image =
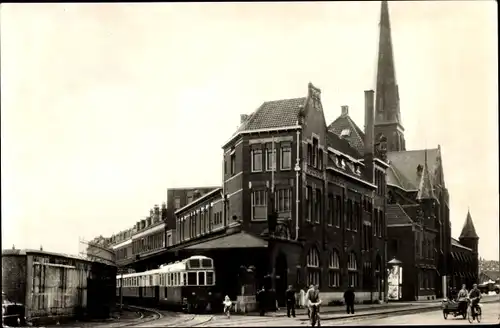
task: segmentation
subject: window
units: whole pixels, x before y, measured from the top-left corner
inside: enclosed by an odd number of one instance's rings
[[[209,285],[213,285],[214,281],[214,273],[212,272],[207,272],[206,275],[206,284]]]
[[[271,171],[276,170],[276,149],[267,149],[266,152],[266,169],[267,171]]]
[[[201,286],[205,285],[205,272],[198,272],[198,285]]]
[[[175,209],[179,209],[181,206],[180,197],[175,197],[174,204]]]
[[[340,266],[339,255],[337,251],[335,250],[334,249],[330,255],[329,264],[329,286],[334,287],[340,287]]]
[[[255,190],[252,192],[253,198],[253,206],[266,206],[266,191],[264,190]]]
[[[314,221],[315,223],[319,223],[322,216],[322,193],[320,189],[316,189],[315,196],[315,206]]]
[[[378,209],[375,209],[374,212],[374,230],[373,228],[374,232],[374,236],[377,236],[377,230],[379,226],[378,223],[379,216],[378,215],[378,211],[379,213]]]
[[[227,174],[227,160],[224,160],[224,174]]]
[[[352,202],[349,198],[349,200],[347,200],[347,207],[346,228],[347,230],[351,230],[352,228]]]
[[[251,168],[252,172],[261,172],[262,170],[262,150],[256,149],[255,149],[251,151]]]
[[[332,226],[334,222],[334,214],[335,216],[334,207],[334,198],[333,194],[328,194],[328,225]]]
[[[334,212],[335,210],[334,224],[336,227],[340,227],[342,219],[342,200],[340,195],[336,195],[338,196],[335,196],[335,205]]]
[[[360,204],[357,202],[353,202],[353,225],[352,227],[354,231],[357,231],[361,221],[361,217]]]
[[[252,210],[252,220],[262,220],[267,219],[267,208],[266,206],[267,202],[266,197],[267,199],[267,194],[266,190],[253,190],[251,194]]]
[[[379,211],[379,222],[378,220],[379,226],[378,231],[379,233],[379,237],[382,237],[382,233],[384,225],[384,213],[383,211]]]
[[[309,187],[309,185],[306,189],[306,221],[311,221],[312,217],[312,187]]]
[[[319,255],[318,250],[314,247],[312,247],[309,251],[306,258],[307,274],[307,284],[308,286],[312,284],[317,285],[319,285],[320,281],[320,268]]]
[[[281,148],[281,170],[287,170],[291,169],[291,147],[289,146],[285,146]]]
[[[307,146],[307,155],[308,165],[312,166],[313,164],[313,154],[312,145],[308,143]]]
[[[235,174],[236,168],[235,153],[233,152],[230,156],[231,173],[231,175],[234,175]]]
[[[318,140],[315,138],[313,138],[312,156],[312,164],[314,167],[318,167]]]
[[[291,197],[291,190],[289,189],[278,189],[277,192],[277,197],[275,201],[275,204],[277,212],[286,212],[291,211],[291,205],[290,201]]]
[[[348,257],[348,267],[349,285],[353,287],[359,286],[358,285],[358,277],[356,256],[354,252],[351,252]]]
[[[320,170],[323,169],[323,150],[320,149],[318,153],[318,167]]]

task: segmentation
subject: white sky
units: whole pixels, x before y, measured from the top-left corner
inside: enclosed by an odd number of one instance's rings
[[[305,96],[309,80],[320,87],[327,120],[331,123],[340,113],[340,106],[347,104],[358,125],[363,126],[363,90],[374,88],[380,2],[355,2],[287,3],[268,3],[32,4],[1,4],[1,82],[2,248],[26,247],[71,253],[78,253],[78,238],[110,234],[129,227],[148,214],[152,206],[166,200],[166,188],[221,184],[221,147],[238,126],[240,113],[250,113],[264,101]],[[450,191],[453,235],[458,238],[469,206],[480,240],[480,255],[489,259],[499,259],[499,242],[497,32],[496,1],[408,2],[389,3],[397,73],[400,89],[402,117],[408,149],[441,146],[447,186]]]

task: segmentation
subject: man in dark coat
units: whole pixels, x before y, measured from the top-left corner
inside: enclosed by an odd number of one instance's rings
[[[265,290],[263,286],[261,289],[261,290],[258,291],[256,297],[256,299],[258,306],[260,314],[260,316],[264,316],[265,314],[265,294]]]
[[[295,292],[292,287],[292,285],[289,285],[285,295],[286,297],[287,316],[290,317],[291,314],[294,318],[295,316],[295,301],[296,303],[295,296]]]
[[[347,314],[354,314],[354,304],[355,296],[354,289],[351,285],[345,292],[344,295],[344,299],[345,301]]]

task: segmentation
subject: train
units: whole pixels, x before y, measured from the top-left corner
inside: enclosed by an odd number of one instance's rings
[[[223,302],[221,296],[214,292],[216,280],[213,259],[205,256],[197,256],[190,257],[180,261],[162,265],[157,269],[136,273],[125,274],[116,276],[116,295],[119,303],[152,307],[164,309],[171,309],[191,313],[210,312],[217,308],[216,304]]]

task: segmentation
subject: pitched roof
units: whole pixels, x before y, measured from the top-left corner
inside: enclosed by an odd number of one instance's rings
[[[326,135],[327,142],[327,146],[337,150],[341,152],[354,158],[359,159],[361,158],[361,155],[357,149],[352,146],[348,140],[341,138],[336,134],[329,131],[328,131]]]
[[[364,151],[364,133],[356,124],[348,114],[343,114],[336,119],[328,126],[328,130],[338,136],[345,130],[349,130],[350,134],[344,137],[353,148],[356,149],[359,154],[363,155]]]
[[[427,162],[427,150],[425,150],[424,153],[424,164],[422,169],[420,182],[417,197],[418,200],[427,199],[436,199],[434,192],[434,188],[430,177]]]
[[[394,225],[409,224],[413,224],[413,221],[411,219],[404,210],[399,204],[388,204],[387,207],[386,211],[387,223],[388,226]]]
[[[466,219],[461,233],[459,238],[468,238],[477,239],[479,238],[476,232],[470,213],[470,211],[468,211]]]
[[[306,97],[299,98],[287,99],[264,102],[255,112],[251,114],[245,122],[241,124],[241,125],[236,132],[269,128],[276,128],[297,125],[298,117],[301,107],[305,105]]]
[[[409,191],[412,190],[418,190],[421,180],[421,178],[417,171],[418,164],[424,166],[426,150],[413,150],[409,151],[388,152],[387,155],[388,160],[399,179],[394,180],[394,174],[388,175],[388,183],[394,185],[402,185],[403,188]],[[427,159],[430,181],[433,185],[438,167],[437,163],[437,159],[439,155],[439,148],[434,149],[427,149]]]
[[[451,245],[457,247],[466,249],[470,251],[472,251],[471,249],[463,245],[457,240],[455,238],[451,238]]]

